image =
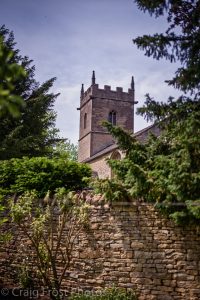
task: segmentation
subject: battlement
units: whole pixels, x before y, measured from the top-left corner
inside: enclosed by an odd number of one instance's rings
[[[130,89],[128,89],[128,92],[123,91],[123,88],[121,87],[116,87],[115,91],[111,89],[111,86],[106,85],[105,84],[103,89],[98,87],[100,86],[97,84],[95,84],[91,86],[81,95],[81,104],[82,104],[90,100],[90,99],[99,98],[116,100],[133,102],[134,100],[134,90]]]

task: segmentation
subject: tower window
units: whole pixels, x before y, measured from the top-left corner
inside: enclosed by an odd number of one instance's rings
[[[111,124],[115,126],[116,124],[116,112],[115,111],[111,111],[108,116],[108,120]]]
[[[84,129],[86,129],[87,125],[87,113],[85,113],[84,116]]]

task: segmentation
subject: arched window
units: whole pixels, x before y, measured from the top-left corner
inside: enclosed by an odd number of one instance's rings
[[[117,160],[121,160],[121,155],[119,151],[117,150],[113,152],[110,158],[110,159]],[[115,178],[115,174],[113,169],[111,167],[111,178]]]
[[[110,113],[109,111],[108,120],[111,124],[115,126],[116,124],[116,112],[115,111],[111,111]]]
[[[111,159],[117,160],[121,160],[121,155],[119,151],[114,151],[111,156]]]
[[[84,116],[84,129],[86,129],[87,125],[87,113],[85,113]]]

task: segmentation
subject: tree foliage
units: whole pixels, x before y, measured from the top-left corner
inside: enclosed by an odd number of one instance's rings
[[[135,0],[136,3],[141,10],[149,13],[153,16],[158,17],[162,16],[167,18],[168,25],[169,25],[165,33],[158,34],[158,32],[152,36],[146,35],[133,39],[134,43],[141,49],[145,51],[145,55],[150,56],[158,60],[164,58],[172,62],[179,62],[180,66],[177,70],[174,77],[168,81],[169,84],[182,91],[196,94],[199,98],[200,84],[200,16],[199,18],[200,10],[200,1],[198,0],[151,0]]]
[[[55,124],[56,114],[53,109],[53,106],[58,94],[54,94],[49,91],[53,85],[55,78],[50,79],[40,85],[34,78],[35,67],[32,65],[32,61],[26,56],[21,56],[18,49],[15,48],[14,34],[3,26],[0,28],[1,46],[7,54],[7,58],[5,67],[5,71],[10,73],[12,79],[12,73],[15,72],[14,82],[9,82],[10,79],[4,80],[3,86],[4,90],[8,83],[14,97],[10,94],[9,98],[13,105],[18,103],[19,99],[23,99],[25,104],[20,110],[20,115],[17,119],[7,114],[5,114],[0,116],[0,159],[9,159],[15,157],[48,155],[52,150],[52,146],[54,145],[57,138],[57,131],[55,128]],[[21,69],[25,70],[26,76],[17,76]],[[2,68],[0,72],[4,72]],[[5,73],[1,76],[6,76]]]
[[[16,63],[12,63],[11,61],[14,54],[12,51],[7,48],[3,42],[3,38],[0,34],[0,116],[7,114],[9,114],[14,117],[20,116],[19,115],[20,108],[24,105],[24,103],[23,99],[19,96],[14,94],[13,92],[15,89],[15,85],[16,81],[25,77],[25,72],[23,68],[19,65]]]
[[[68,190],[79,190],[83,188],[87,184],[85,179],[91,176],[91,171],[88,165],[82,164],[62,158],[35,157],[31,158],[25,157],[21,159],[15,159],[0,161],[0,194],[5,195],[10,195],[14,194],[19,195],[29,191],[35,190],[38,197],[42,197],[49,191],[53,194],[57,188],[65,187]]]
[[[12,62],[12,59],[14,55],[13,51],[7,48],[4,43],[3,38],[0,33],[0,117],[4,116],[8,116],[17,117],[20,113],[20,109],[24,106],[24,102],[22,98],[14,93],[15,88],[15,84],[17,80],[21,80],[25,78],[25,71],[22,66]],[[7,221],[4,210],[5,208],[2,203],[2,198],[0,195],[0,227]],[[7,240],[9,238],[9,234],[5,233],[0,235],[0,242]]]
[[[63,141],[59,141],[56,145],[53,151],[53,157],[60,157],[68,159],[73,161],[77,161],[78,159],[78,150],[77,145],[73,144],[70,140],[66,139]]]
[[[159,138],[152,135],[146,143],[142,144],[119,128],[114,127],[110,124],[106,125],[108,129],[117,140],[120,148],[126,152],[126,156],[122,161],[109,160],[109,164],[115,173],[115,177],[112,181],[112,187],[115,187],[120,194],[121,200],[138,199],[149,202],[156,203],[157,207],[167,214],[177,222],[180,223],[185,220],[198,223],[200,218],[200,143],[199,139],[200,129],[200,121],[192,117],[187,119],[187,126],[184,131],[177,127],[164,131]],[[113,200],[113,191],[107,181],[101,182],[98,185],[102,192],[104,192],[108,200]],[[193,136],[193,130],[196,130],[197,135]]]
[[[121,161],[108,161],[116,175],[114,179],[116,186],[120,186],[119,192],[130,197],[155,203],[163,211],[179,223],[183,221],[199,222],[200,214],[200,102],[200,1],[147,0],[134,0],[142,11],[147,12],[156,17],[166,17],[169,25],[165,33],[151,35],[146,35],[133,39],[134,43],[141,49],[145,51],[145,55],[150,56],[158,60],[164,58],[172,62],[179,62],[180,66],[171,80],[167,80],[168,84],[180,90],[181,96],[177,99],[170,98],[165,102],[157,102],[147,94],[144,106],[138,109],[138,113],[145,117],[148,121],[152,121],[163,130],[159,137],[151,135],[146,143],[142,144],[119,128],[106,124],[108,131],[116,138],[120,148],[126,152],[126,157]],[[109,184],[101,183],[101,189],[108,193]]]

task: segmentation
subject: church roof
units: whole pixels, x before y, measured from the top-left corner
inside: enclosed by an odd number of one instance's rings
[[[147,140],[149,133],[153,133],[154,135],[159,136],[160,134],[160,128],[155,124],[153,124],[133,134],[132,136],[139,140],[139,141],[144,142]],[[117,144],[115,143],[113,144],[108,146],[95,154],[89,158],[85,159],[83,162],[83,163],[87,163],[92,161],[100,157],[110,153],[119,148]]]

